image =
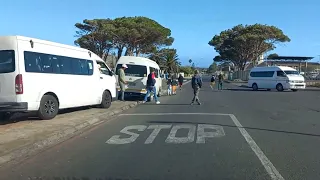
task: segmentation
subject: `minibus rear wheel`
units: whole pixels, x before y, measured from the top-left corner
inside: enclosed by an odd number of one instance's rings
[[[6,112],[0,112],[0,121],[3,121],[10,120],[10,119],[12,115],[12,113]]]
[[[255,83],[254,82],[252,86],[253,90],[253,91],[257,91],[258,89],[258,85]]]
[[[59,105],[58,101],[54,96],[47,94],[43,96],[40,102],[40,106],[38,111],[38,115],[40,119],[45,120],[49,120],[54,118],[58,113],[59,109]]]

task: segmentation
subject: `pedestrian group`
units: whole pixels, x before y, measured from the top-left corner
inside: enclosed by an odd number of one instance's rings
[[[193,97],[191,103],[192,106],[195,102],[196,103],[201,106],[201,103],[199,98],[199,94],[201,87],[202,89],[203,82],[198,70],[195,70],[194,74],[191,80],[191,86],[193,90]],[[146,103],[152,91],[156,104],[160,104],[160,102],[158,98],[155,85],[156,83],[155,75],[155,71],[151,70],[150,74],[147,76],[146,89],[146,94],[144,98],[143,103]],[[117,75],[118,73],[118,81],[120,88],[119,95],[118,93],[118,98],[120,101],[124,101],[124,93],[128,83],[125,80],[125,70],[128,68],[126,64],[122,64],[122,67],[118,69]],[[223,75],[220,73],[217,77],[214,75],[212,75],[210,85],[211,89],[214,90],[214,87],[217,81],[218,89],[218,90],[222,90],[223,84]],[[173,80],[173,76],[167,76],[167,91],[169,96],[173,95],[171,94],[176,94],[176,91]],[[184,79],[184,77],[180,74],[178,78],[178,85],[180,90],[182,90],[183,83]]]

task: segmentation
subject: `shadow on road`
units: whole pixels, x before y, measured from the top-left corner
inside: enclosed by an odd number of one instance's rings
[[[248,91],[257,92],[262,91],[266,91],[268,90],[263,90],[253,91],[252,89],[246,88],[248,89],[242,88],[228,88],[223,90],[234,91]]]
[[[263,128],[247,127],[242,127],[242,128],[254,130],[263,131],[273,132],[280,133],[292,134],[299,135],[309,136],[320,137],[320,134],[316,134],[306,133],[297,132],[281,130],[267,129]],[[168,124],[172,123],[181,124],[204,124],[217,125],[225,127],[229,127],[238,128],[240,127],[234,125],[230,125],[215,123],[208,123],[194,122],[190,122],[166,121],[148,121],[148,123],[163,123]]]
[[[310,92],[315,91],[320,91],[320,88],[307,88],[303,90],[300,91],[312,91]]]

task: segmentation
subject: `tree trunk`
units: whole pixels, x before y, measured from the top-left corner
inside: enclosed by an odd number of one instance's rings
[[[132,49],[133,48],[128,47],[126,50],[125,55],[126,56],[134,56]]]
[[[119,60],[122,55],[123,51],[123,46],[122,48],[118,48],[117,56],[117,60]]]
[[[107,56],[107,53],[103,53],[102,57],[101,57],[104,62],[106,62],[108,54]]]
[[[136,50],[136,55],[137,57],[140,56],[140,50]]]

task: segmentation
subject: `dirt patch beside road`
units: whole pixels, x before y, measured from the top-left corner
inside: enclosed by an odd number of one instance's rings
[[[59,115],[55,118],[51,120],[38,120],[32,117],[20,116],[9,121],[1,122],[0,127],[0,165],[7,162],[32,153],[44,147],[58,143],[67,137],[80,132],[85,129],[100,123],[109,119],[114,115],[118,114],[124,110],[137,106],[138,102],[123,102],[115,101],[109,109],[89,108],[85,108],[80,111],[70,111]]]

